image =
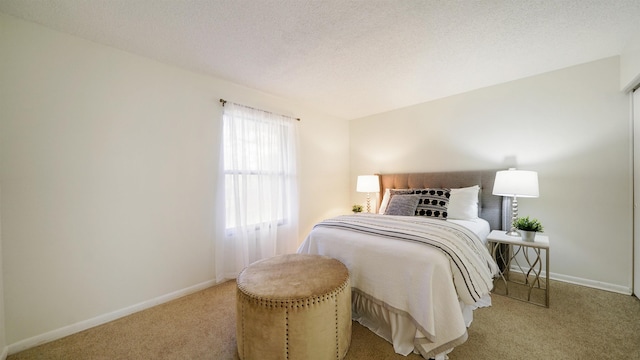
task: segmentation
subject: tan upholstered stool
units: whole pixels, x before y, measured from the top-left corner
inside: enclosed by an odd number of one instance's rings
[[[237,344],[239,357],[243,360],[261,359],[259,360],[278,359],[306,360],[343,359],[347,352],[351,339],[351,292],[347,268],[339,261],[328,257],[316,255],[290,254],[265,259],[252,264],[241,272],[237,280]]]

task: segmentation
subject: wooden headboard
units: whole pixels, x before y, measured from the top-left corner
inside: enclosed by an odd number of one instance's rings
[[[378,201],[381,202],[385,189],[401,189],[442,188],[459,188],[472,186],[476,185],[480,185],[479,216],[488,221],[492,230],[500,230],[505,228],[505,224],[509,223],[508,201],[503,201],[503,197],[492,194],[495,176],[497,170],[481,170],[476,171],[439,172],[425,173],[385,174],[379,174],[380,184],[380,195]]]

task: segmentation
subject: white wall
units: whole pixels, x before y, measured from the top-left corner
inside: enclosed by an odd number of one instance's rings
[[[540,199],[519,199],[520,215],[530,215],[541,220],[551,240],[551,271],[553,277],[627,293],[631,291],[632,253],[632,195],[630,155],[631,144],[628,97],[619,90],[619,60],[615,57],[482,89],[386,113],[350,121],[351,145],[351,180],[358,174],[479,169],[505,169],[511,166],[539,172]],[[352,199],[359,195],[352,192]]]
[[[301,105],[204,75],[186,71],[0,14],[0,178],[3,194],[0,206],[6,330],[6,341],[12,351],[109,319],[179,292],[211,284],[213,278],[214,190],[217,176],[219,127],[222,111],[220,98],[302,118],[301,125],[301,208],[300,241],[316,221],[348,208],[348,123]]]

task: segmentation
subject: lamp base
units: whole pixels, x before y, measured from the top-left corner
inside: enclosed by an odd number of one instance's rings
[[[515,225],[516,220],[518,217],[518,206],[517,197],[514,195],[512,198],[512,219],[511,226],[510,230],[505,233],[507,236],[520,237],[520,233],[516,230]]]
[[[521,235],[517,230],[513,229],[510,230],[504,233],[508,236],[519,237],[521,237]]]

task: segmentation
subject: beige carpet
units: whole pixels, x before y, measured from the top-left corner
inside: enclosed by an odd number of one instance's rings
[[[498,295],[493,295],[493,307],[475,310],[475,319],[469,330],[469,339],[448,355],[451,360],[469,359],[640,359],[640,302],[637,298],[558,282],[551,282],[551,307],[547,309]],[[41,359],[237,359],[235,344],[235,282],[231,281],[182,298],[29,350],[9,356],[8,360]],[[377,359],[399,359],[416,360],[422,358],[415,354],[405,357],[394,353],[391,345],[360,325],[354,322],[351,347],[345,359],[352,360]]]

